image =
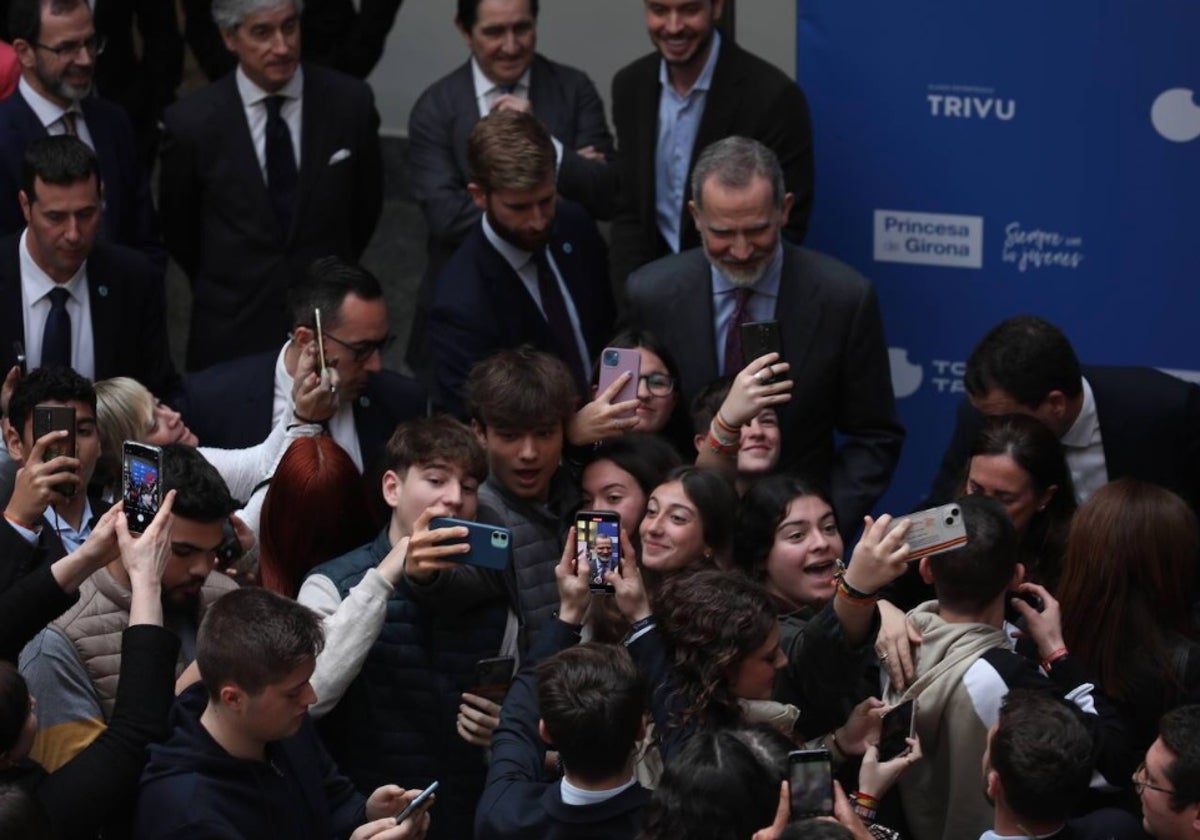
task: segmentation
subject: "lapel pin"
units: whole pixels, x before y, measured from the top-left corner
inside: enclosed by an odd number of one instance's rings
[[[562,251],[563,249],[564,254],[571,254],[573,251],[573,245],[569,242],[564,242],[562,246]]]
[[[370,399],[366,396],[361,396],[359,399],[359,403],[361,407],[365,408],[369,408],[371,404]]]
[[[97,290],[98,294],[102,297],[108,297],[108,287],[105,285],[100,285]]]

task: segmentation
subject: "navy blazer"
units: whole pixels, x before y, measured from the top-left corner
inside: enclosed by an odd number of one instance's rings
[[[279,351],[275,350],[227,362],[183,377],[181,392],[174,404],[203,446],[235,449],[253,446],[264,441],[272,429],[275,371]],[[371,374],[364,392],[352,405],[365,470],[369,469],[383,448],[398,423],[428,415],[429,405],[425,391],[419,383],[392,371],[385,370]]]
[[[435,280],[429,323],[429,350],[440,399],[452,411],[462,414],[461,389],[472,367],[496,351],[530,344],[536,349],[554,354],[554,344],[547,321],[515,271],[487,239],[479,222]],[[592,220],[579,205],[559,200],[549,248],[575,305],[591,362],[612,332],[614,310],[608,277],[605,246]]]
[[[144,252],[162,273],[166,267],[166,253],[161,241],[158,219],[151,198],[147,175],[139,153],[130,119],[121,107],[98,97],[89,97],[80,102],[84,118],[98,157],[104,202],[103,235],[106,240]],[[18,90],[0,104],[0,235],[22,231],[26,224],[18,199],[18,191],[22,188],[24,155],[30,141],[47,136],[47,130]]]
[[[1200,387],[1152,368],[1083,366],[1082,373],[1092,387],[1100,424],[1107,474],[1110,481],[1128,476],[1160,485],[1180,495],[1200,513]],[[928,505],[940,504],[960,495],[970,452],[986,418],[964,398],[959,406],[956,425],[927,499]]]
[[[161,398],[168,399],[178,387],[178,376],[171,360],[165,325],[164,285],[161,274],[142,253],[98,240],[86,262],[96,380],[125,376],[136,379]],[[15,234],[0,240],[0,370],[7,371],[16,363],[15,341],[25,344],[19,251],[21,235]]]
[[[291,325],[286,306],[288,290],[316,258],[332,255],[357,262],[375,228],[382,207],[382,169],[378,133],[379,121],[370,88],[364,82],[325,68],[304,64],[299,184],[291,227],[285,231],[276,216],[250,134],[244,107],[232,73],[171,106],[166,112],[160,175],[160,204],[167,246],[192,283],[193,299],[186,363],[191,370],[279,347]]]
[[[700,245],[700,238],[686,203],[691,199],[690,174],[700,153],[711,144],[732,135],[748,136],[761,142],[776,154],[782,167],[786,189],[796,197],[785,231],[788,240],[800,245],[806,232],[813,199],[814,168],[811,124],[807,100],[801,88],[778,68],[724,38],[721,45],[689,163],[689,178],[680,208],[680,250],[686,250]],[[635,268],[670,253],[658,230],[656,218],[656,154],[658,138],[658,122],[660,55],[655,51],[618,70],[612,81],[612,114],[618,141],[620,189],[611,234],[611,260],[614,282],[619,290]]]

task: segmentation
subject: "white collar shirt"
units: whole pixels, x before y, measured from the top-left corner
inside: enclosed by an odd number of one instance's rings
[[[274,94],[286,97],[279,113],[289,129],[297,167],[299,170],[301,158],[301,136],[303,101],[303,69],[298,67],[292,78],[275,94],[268,93],[251,81],[239,64],[235,74],[236,86],[243,105],[250,134],[263,177],[266,182],[266,140],[267,108],[265,100]]]
[[[27,369],[32,370],[41,366],[43,353],[42,341],[46,320],[52,308],[49,292],[60,286],[35,262],[27,247],[28,229],[21,236],[19,243],[19,257],[23,311],[24,345]],[[71,322],[71,367],[89,380],[95,379],[95,356],[86,260],[73,277],[61,286],[70,294],[65,306]]]

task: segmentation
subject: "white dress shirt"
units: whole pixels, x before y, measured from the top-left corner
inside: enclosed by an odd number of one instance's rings
[[[299,67],[295,74],[280,90],[273,94],[263,90],[250,80],[239,65],[235,73],[237,89],[243,104],[251,138],[265,182],[266,178],[266,158],[265,137],[267,118],[267,107],[265,101],[269,96],[280,95],[285,97],[280,113],[290,132],[297,167],[299,171],[301,158],[301,143],[303,75]]]
[[[338,409],[326,424],[329,434],[350,457],[361,473],[363,469],[363,457],[354,419],[352,403],[339,400]],[[293,377],[288,373],[285,363],[285,355],[290,342],[282,348],[278,357],[275,369],[272,426],[289,425],[302,422],[292,417],[294,408],[291,397],[293,385]]]
[[[1081,377],[1083,402],[1080,413],[1073,424],[1061,438],[1067,464],[1071,472],[1077,502],[1081,503],[1101,487],[1108,482],[1108,476],[1102,441],[1100,424],[1093,392],[1086,378]]]
[[[18,85],[20,94],[33,111],[49,135],[56,136],[68,133],[63,117],[67,110],[71,110],[75,115],[76,136],[94,151],[95,146],[82,111],[77,103],[70,108],[66,109],[38,93],[22,75]]]
[[[52,308],[48,292],[60,286],[39,267],[29,252],[27,245],[28,229],[21,236],[19,245],[26,365],[29,371],[42,365],[42,341],[46,320]],[[90,380],[95,379],[95,361],[93,332],[85,261],[75,275],[62,286],[70,294],[65,306],[71,322],[71,367],[81,375]]]

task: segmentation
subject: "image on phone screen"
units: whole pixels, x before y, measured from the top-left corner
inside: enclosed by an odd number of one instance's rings
[[[833,814],[832,770],[827,752],[824,756],[814,755],[790,759],[789,780],[791,799],[791,810],[793,819],[804,817]]]
[[[161,489],[159,485],[159,466],[157,462],[126,452],[125,460],[123,498],[125,502],[125,511],[132,528],[140,532],[148,526],[158,511],[161,498]]]
[[[617,570],[620,562],[620,543],[619,539],[620,523],[618,514],[613,512],[597,511],[598,512],[582,512],[577,515],[576,524],[577,556],[585,558],[589,565],[589,587],[594,590],[612,591],[612,586],[605,581],[605,576],[608,572]]]

